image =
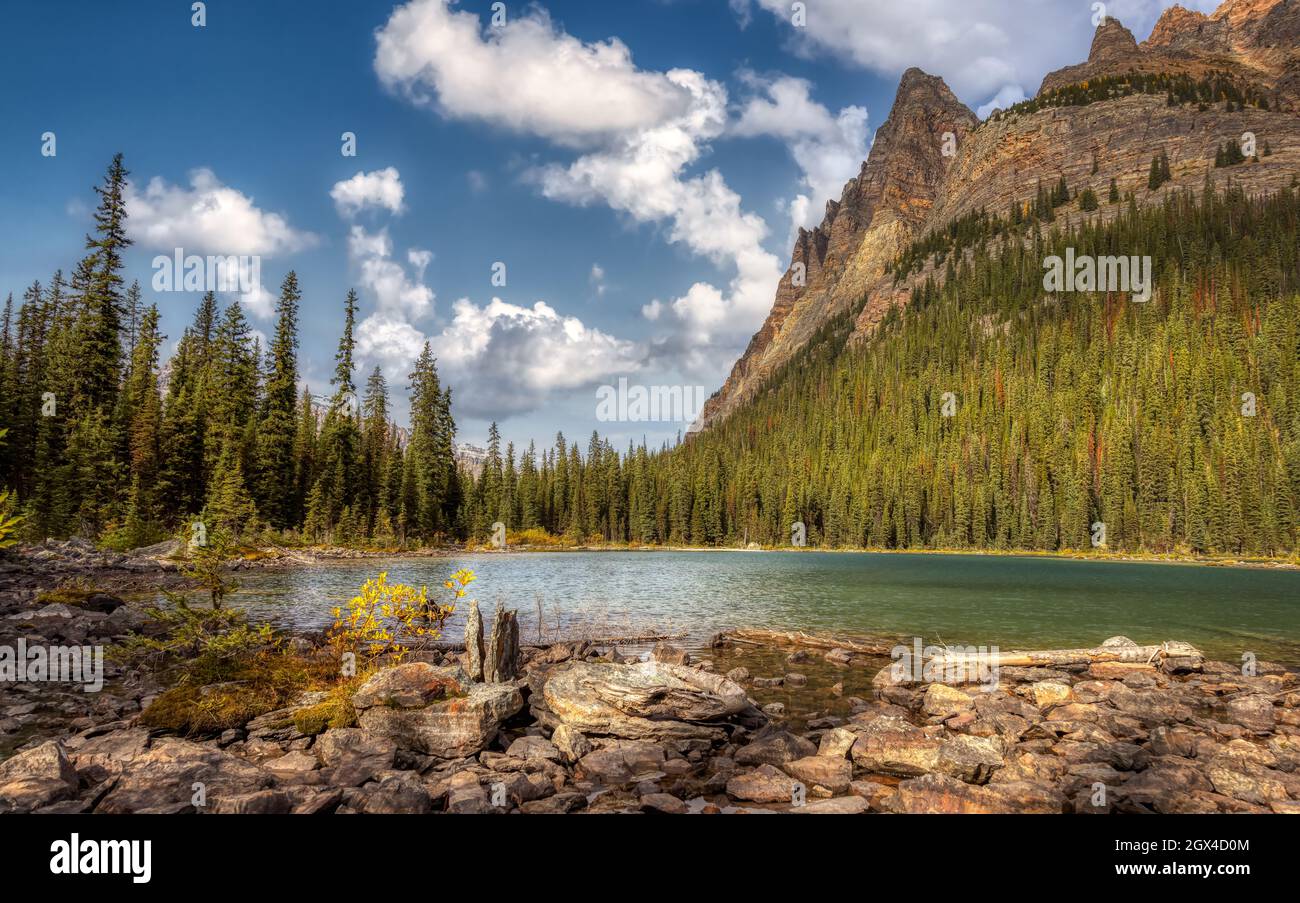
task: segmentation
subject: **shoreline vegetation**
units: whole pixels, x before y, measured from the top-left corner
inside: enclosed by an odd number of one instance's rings
[[[415,549],[315,546],[292,549],[277,546],[247,551],[240,557],[248,561],[266,561],[269,554],[285,554],[285,563],[309,565],[319,562],[296,559],[289,551],[322,556],[327,559],[433,557],[461,554],[521,554],[545,552],[648,552],[740,553],[769,552],[901,555],[1000,557],[1024,557],[1090,561],[1188,564],[1227,567],[1300,569],[1300,553],[1283,556],[1236,556],[1199,554],[1188,552],[1144,552],[1089,550],[981,549],[957,548],[913,549],[836,547],[832,548],[761,545],[753,543],[746,546],[701,546],[631,543],[570,541],[560,537],[549,537],[545,541],[508,542],[503,550],[488,543],[472,542]]]
[[[551,546],[541,545],[508,546],[503,551],[479,544],[458,550],[471,553],[511,552],[528,553],[555,551],[596,552],[608,551],[657,552],[779,552],[808,553],[995,557],[1029,557],[1055,559],[1150,563],[1195,564],[1210,566],[1300,569],[1300,555],[1266,557],[1218,556],[1171,552],[1167,553],[1113,552],[1063,549],[1054,551],[1026,549],[1014,550],[955,548],[918,549],[768,546],[680,546],[600,543]]]
[[[448,543],[419,547],[261,543],[254,545],[235,545],[223,550],[218,560],[207,565],[222,571],[268,570],[319,567],[366,560],[441,559],[464,555],[524,555],[544,553],[772,553],[1026,558],[1107,563],[1161,564],[1269,570],[1300,570],[1300,553],[1273,557],[1194,554],[1186,552],[1143,552],[1096,550],[970,549],[821,548],[810,546],[697,546],[579,541],[531,531],[527,542],[508,542],[504,550],[483,542]],[[6,571],[12,581],[27,582],[42,575],[55,576],[71,556],[78,567],[59,578],[59,583],[102,579],[116,570],[129,573],[127,582],[107,580],[106,587],[122,590],[133,584],[147,582],[148,573],[171,574],[177,582],[186,570],[197,589],[199,582],[191,573],[197,561],[180,538],[141,548],[121,551],[75,538],[22,544],[0,553],[0,587],[4,587]]]

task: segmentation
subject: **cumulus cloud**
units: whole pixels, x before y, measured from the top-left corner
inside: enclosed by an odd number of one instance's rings
[[[976,111],[978,118],[985,119],[995,110],[1008,108],[1027,99],[1025,92],[1018,86],[1012,85],[1003,87],[986,103],[978,107]]]
[[[382,312],[375,312],[364,318],[357,328],[357,356],[369,366],[380,365],[392,383],[403,378],[412,370],[427,338],[419,329],[398,315]]]
[[[575,205],[603,204],[639,223],[665,225],[667,239],[735,274],[724,291],[702,282],[662,308],[659,324],[677,333],[664,347],[712,348],[712,364],[742,346],[766,313],[782,269],[777,259],[762,248],[768,229],[761,217],[742,209],[741,200],[715,169],[692,177],[686,171],[704,155],[710,141],[724,134],[728,118],[726,87],[692,70],[649,71],[637,68],[627,47],[616,38],[587,44],[563,32],[538,8],[511,17],[504,27],[483,27],[474,15],[454,10],[446,0],[414,0],[397,9],[377,34],[376,71],[386,85],[448,117],[486,122],[537,136],[582,153],[570,162],[537,166],[528,176],[546,198]]]
[[[379,364],[387,373],[405,376],[419,355],[426,335],[414,324],[434,312],[435,294],[424,282],[425,272],[434,255],[428,250],[408,249],[404,263],[394,258],[393,244],[386,228],[371,233],[359,225],[352,225],[348,240],[348,251],[364,297],[373,301],[375,308],[357,325],[357,355],[368,366]]]
[[[270,317],[274,311],[278,299],[276,295],[266,288],[263,282],[259,281],[250,290],[239,295],[239,300],[242,306],[258,319],[265,319]]]
[[[543,301],[526,310],[495,299],[481,308],[464,298],[455,303],[452,322],[439,334],[428,336],[419,324],[433,315],[436,295],[426,283],[426,272],[435,255],[427,249],[411,248],[399,256],[387,226],[371,230],[354,222],[348,232],[347,249],[363,298],[374,307],[357,326],[357,355],[366,368],[378,364],[393,378],[404,379],[429,340],[446,376],[458,386],[458,400],[470,404],[477,415],[502,417],[531,410],[544,403],[552,391],[570,389],[636,370],[645,355],[644,349],[585,326],[577,318],[561,317]],[[339,213],[345,220],[366,206],[397,213],[403,200],[399,172],[392,167],[337,183],[331,193]],[[603,284],[603,270],[594,264],[591,276]]]
[[[810,229],[819,222],[826,202],[840,197],[845,182],[857,174],[868,151],[868,110],[859,106],[846,106],[837,115],[811,98],[811,83],[803,79],[782,75],[766,78],[744,71],[740,78],[754,93],[741,107],[730,132],[738,137],[773,136],[785,141],[801,172],[801,193],[789,202],[792,232],[801,227]]]
[[[198,168],[189,173],[189,187],[170,184],[160,177],[154,177],[142,189],[134,183],[127,183],[125,198],[132,235],[139,247],[169,253],[180,247],[187,254],[265,258],[298,251],[316,245],[320,239],[314,233],[294,229],[283,215],[258,208],[252,197],[222,183],[210,168]],[[275,297],[260,282],[240,296],[241,303],[256,317],[265,318],[273,312]]]
[[[350,218],[366,208],[382,209],[397,215],[403,211],[404,190],[397,168],[391,167],[371,172],[360,171],[350,178],[336,183],[330,193],[339,215]]]
[[[741,200],[716,169],[689,178],[684,170],[704,153],[705,142],[721,134],[726,124],[726,91],[698,73],[675,70],[669,76],[690,90],[695,101],[686,115],[627,135],[605,148],[583,155],[568,165],[552,164],[538,169],[533,175],[545,197],[578,205],[600,202],[640,223],[665,223],[668,242],[682,245],[720,267],[735,269],[726,294],[709,283],[698,283],[668,305],[681,347],[713,346],[715,359],[749,336],[765,316],[782,269],[777,259],[762,247],[769,230],[761,217],[743,210]]]
[[[597,263],[593,263],[589,274],[588,281],[595,294],[599,297],[603,296],[607,290],[605,269]]]
[[[138,245],[152,249],[169,250],[179,247],[197,254],[272,256],[296,251],[315,245],[319,238],[311,233],[294,229],[283,215],[258,209],[253,199],[234,188],[222,184],[211,169],[200,168],[190,172],[188,188],[168,183],[160,177],[155,177],[141,190],[134,184],[128,184],[125,196],[132,234]]]
[[[376,71],[382,83],[418,104],[430,105],[451,118],[482,120],[565,144],[580,146],[645,127],[682,113],[691,103],[690,93],[664,74],[636,69],[627,46],[616,38],[587,44],[557,29],[545,11],[536,7],[511,15],[505,26],[484,28],[474,13],[454,10],[448,0],[414,0],[396,9],[377,34]]]
[[[414,249],[408,250],[405,264],[393,259],[393,246],[386,227],[372,233],[355,224],[351,229],[348,241],[349,254],[359,272],[360,284],[376,302],[377,308],[381,311],[418,320],[432,313],[435,297],[433,291],[423,282],[425,271],[432,259],[432,252]]]
[[[603,383],[618,375],[630,375],[643,367],[646,350],[637,343],[622,340],[583,324],[578,318],[562,316],[541,300],[528,309],[494,298],[482,307],[465,298],[455,302],[453,320],[431,343],[441,366],[457,387],[457,400],[469,405],[477,416],[502,418],[536,409],[554,392],[579,389]]]
[[[434,257],[431,250],[408,248],[403,261],[395,256],[394,244],[386,226],[373,231],[353,223],[347,237],[348,257],[357,276],[362,296],[375,307],[357,326],[357,354],[366,367],[378,364],[391,376],[403,377],[409,373],[426,340],[424,333],[415,324],[434,313],[435,294],[425,282],[426,272]],[[337,183],[330,192],[340,216],[348,219],[367,207],[394,213],[401,212],[404,194],[398,170],[390,167],[370,173],[359,173],[351,179]]]
[[[998,93],[1016,89],[1031,96],[1049,71],[1085,59],[1094,29],[1092,3],[1075,0],[1043,0],[1011,6],[1003,0],[911,0],[905,3],[873,3],[869,15],[864,15],[861,0],[820,0],[808,4],[805,27],[792,28],[789,0],[732,0],[733,9],[743,7],[747,15],[755,4],[787,26],[792,50],[809,57],[829,52],[847,62],[893,77],[912,65],[942,76],[959,96],[971,105],[983,103]],[[1105,13],[1121,20],[1141,41],[1148,33],[1164,8],[1174,5],[1175,0],[1107,0]],[[1218,6],[1220,0],[1179,0],[1183,6],[1208,13]]]

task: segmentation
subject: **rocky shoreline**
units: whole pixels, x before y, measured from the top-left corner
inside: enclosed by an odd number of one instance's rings
[[[142,714],[165,688],[151,670],[106,664],[106,685],[98,694],[50,684],[11,684],[0,707],[0,741],[14,754],[0,763],[0,812],[421,813],[969,813],[1294,813],[1300,810],[1300,685],[1294,672],[1262,662],[1249,677],[1238,667],[1185,655],[1146,662],[1100,662],[1053,667],[1002,667],[995,686],[898,683],[871,646],[820,638],[811,649],[758,643],[753,632],[719,636],[702,659],[662,642],[647,657],[584,641],[521,649],[513,619],[500,616],[485,647],[476,623],[461,650],[427,650],[398,665],[377,669],[349,693],[349,726],[332,726],[314,715],[330,696],[317,690],[215,735],[184,737],[146,726]],[[10,593],[0,596],[0,643],[112,644],[157,626],[110,594],[93,594],[78,604],[35,605]],[[318,637],[296,637],[292,645],[305,661],[334,655]]]
[[[0,594],[26,593],[29,597],[62,584],[82,580],[92,582],[99,588],[116,592],[124,592],[182,585],[185,581],[180,574],[182,563],[175,557],[181,548],[180,540],[171,540],[125,552],[106,551],[83,539],[73,538],[66,540],[46,540],[41,543],[24,546],[0,557]],[[438,548],[380,552],[341,547],[317,547],[301,549],[267,545],[246,556],[233,558],[226,567],[233,572],[294,567],[311,567],[330,563],[381,557],[425,558],[447,556],[452,550]]]

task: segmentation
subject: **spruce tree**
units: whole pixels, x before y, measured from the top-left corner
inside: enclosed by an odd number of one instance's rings
[[[275,333],[270,350],[271,359],[266,384],[264,408],[258,433],[258,509],[272,527],[283,529],[300,523],[301,501],[296,492],[294,446],[296,429],[298,314],[301,298],[296,273],[291,270],[283,281],[276,309],[277,317]]]

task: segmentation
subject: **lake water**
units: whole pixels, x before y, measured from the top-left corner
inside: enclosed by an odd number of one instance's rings
[[[700,647],[716,630],[741,626],[868,633],[1009,649],[1091,646],[1119,633],[1145,644],[1178,639],[1196,644],[1212,656],[1236,662],[1247,651],[1262,659],[1300,665],[1300,571],[996,556],[791,552],[654,552],[464,553],[434,558],[350,561],[313,567],[240,574],[241,587],[229,602],[279,624],[313,628],[329,624],[333,606],[346,602],[366,579],[386,569],[390,582],[425,583],[441,593],[444,578],[459,567],[473,569],[479,578],[469,589],[489,618],[496,603],[518,609],[525,642],[537,639],[539,606],[544,639],[586,630],[607,635],[654,629],[685,632],[687,646]],[[460,639],[464,605],[447,627],[447,638]]]

